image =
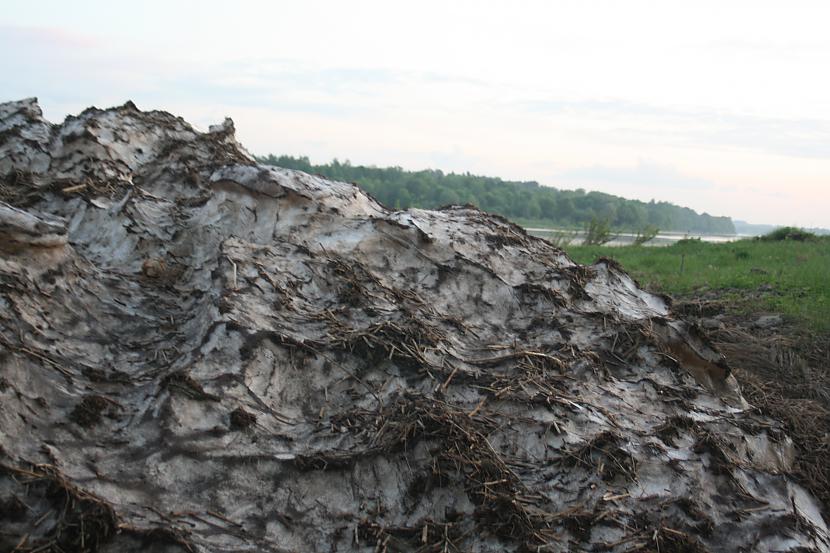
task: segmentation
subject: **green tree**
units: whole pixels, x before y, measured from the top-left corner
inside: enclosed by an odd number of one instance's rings
[[[663,202],[630,200],[599,192],[587,192],[583,189],[563,190],[541,186],[536,181],[520,182],[504,181],[498,178],[478,176],[470,174],[445,173],[439,170],[405,171],[399,167],[380,168],[372,166],[354,165],[348,160],[342,162],[335,158],[328,164],[314,166],[306,156],[296,157],[270,154],[257,159],[262,163],[323,175],[333,179],[356,183],[387,206],[403,209],[410,207],[434,208],[449,204],[473,204],[485,210],[516,219],[530,219],[555,227],[580,227],[590,223],[592,219],[607,221],[615,228],[630,230],[642,229],[649,226],[671,231],[723,233],[730,234],[735,232],[731,219],[696,213],[692,210]]]

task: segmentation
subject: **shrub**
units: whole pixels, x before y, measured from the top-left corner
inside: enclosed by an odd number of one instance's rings
[[[675,247],[686,248],[699,249],[705,246],[705,243],[699,238],[684,238],[676,241],[672,246]]]
[[[596,217],[592,217],[585,227],[585,237],[582,245],[602,245],[613,240],[616,236],[611,235],[610,222],[608,219],[599,219]]]
[[[817,239],[817,235],[813,233],[800,228],[787,226],[776,229],[761,237],[761,240],[770,241],[782,241],[786,240],[801,241],[811,241]]]
[[[657,236],[659,232],[659,228],[653,225],[648,225],[644,227],[644,228],[637,232],[637,234],[634,239],[633,244],[636,246],[642,245],[648,242],[653,239]]]

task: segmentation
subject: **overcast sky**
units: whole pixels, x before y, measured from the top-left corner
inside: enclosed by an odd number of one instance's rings
[[[235,119],[238,137],[252,153],[307,155],[315,162],[349,158],[354,164],[399,165],[409,169],[433,168],[528,180],[563,188],[585,188],[646,200],[665,200],[706,212],[755,222],[830,227],[830,1],[815,1],[561,1],[461,2],[327,1],[281,2],[0,0],[0,101],[37,95],[48,118],[56,122],[91,105],[106,107],[132,99],[141,109],[163,109],[181,115],[202,129],[228,115]]]

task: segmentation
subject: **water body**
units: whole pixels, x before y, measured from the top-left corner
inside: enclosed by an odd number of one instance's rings
[[[751,237],[747,235],[728,235],[672,232],[661,232],[653,239],[644,245],[651,246],[669,246],[683,239],[699,239],[705,242],[718,243],[730,242]],[[583,243],[585,236],[583,231],[549,228],[526,228],[528,233],[544,238],[557,240],[564,236],[565,240],[570,239],[570,244],[578,245]],[[626,233],[614,233],[615,238],[604,245],[613,246],[619,246],[632,245],[637,233]]]

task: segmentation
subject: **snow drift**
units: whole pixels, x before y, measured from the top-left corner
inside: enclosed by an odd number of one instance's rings
[[[788,475],[794,448],[777,423],[760,416],[744,401],[725,361],[690,324],[672,316],[668,299],[646,292],[610,259],[578,266],[560,250],[504,220],[465,205],[436,211],[387,209],[353,185],[257,164],[236,142],[230,119],[203,134],[169,113],[140,111],[130,103],[109,110],[89,109],[57,126],[46,122],[34,98],[0,106],[0,550],[33,551],[830,551],[827,531],[816,500]]]

